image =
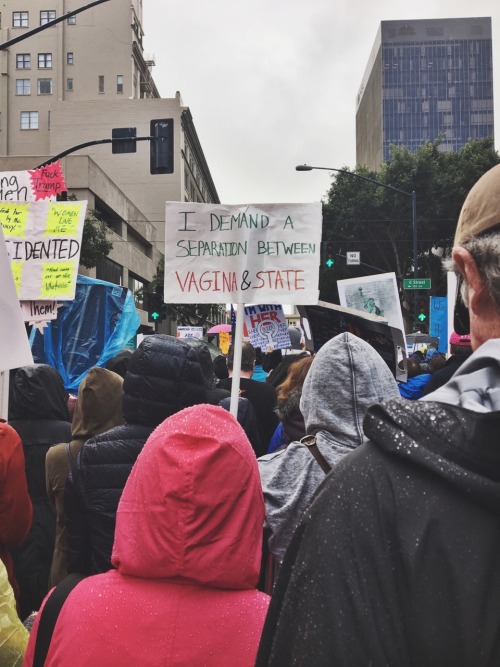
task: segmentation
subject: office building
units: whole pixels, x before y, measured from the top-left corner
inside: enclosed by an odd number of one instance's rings
[[[458,151],[468,140],[494,136],[492,46],[491,18],[461,18],[406,21],[385,21],[381,22],[356,101],[356,163],[377,170],[383,161],[390,159],[391,145],[404,146],[413,151],[428,140],[432,142],[441,137],[440,151]]]
[[[155,0],[105,1],[0,51],[0,172],[30,169],[74,146],[88,142],[111,138],[113,129],[135,127],[137,137],[151,136],[151,120],[173,119],[173,173],[151,175],[150,170],[150,141],[137,141],[135,153],[114,154],[109,143],[82,148],[62,160],[68,191],[89,200],[89,208],[97,211],[109,226],[113,249],[108,258],[92,270],[82,272],[136,289],[152,280],[164,246],[165,200],[219,203],[219,199],[189,108],[184,105],[179,91],[170,98],[161,98],[153,78],[154,56],[144,54],[142,5]],[[0,6],[0,40],[2,44],[85,5],[79,0],[51,0],[43,6],[35,0],[4,0]]]

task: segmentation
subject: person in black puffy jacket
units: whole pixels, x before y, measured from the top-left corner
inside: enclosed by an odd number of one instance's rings
[[[132,355],[124,381],[123,412],[125,423],[90,439],[84,444],[72,467],[65,494],[65,511],[68,536],[68,571],[84,574],[99,574],[110,569],[117,506],[131,470],[148,437],[156,427],[168,417],[187,407],[207,402],[204,378],[196,350],[178,339],[165,335],[159,334],[146,337]]]
[[[16,579],[20,589],[19,610],[21,619],[27,618],[32,611],[37,611],[48,590],[49,576],[55,541],[56,523],[55,511],[48,498],[45,482],[45,457],[49,448],[56,443],[67,441],[71,438],[71,426],[67,405],[67,395],[60,372],[47,364],[35,364],[19,368],[11,374],[9,397],[9,424],[19,435],[23,443],[28,490],[33,506],[33,517],[31,530],[20,546],[12,550]]]

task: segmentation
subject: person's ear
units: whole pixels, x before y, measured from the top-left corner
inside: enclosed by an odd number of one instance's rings
[[[489,307],[490,300],[490,296],[486,287],[481,273],[472,254],[465,248],[458,246],[453,249],[452,255],[455,262],[468,287],[468,306],[473,312],[477,313],[483,307]]]

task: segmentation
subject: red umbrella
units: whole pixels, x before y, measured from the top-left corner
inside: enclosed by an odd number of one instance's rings
[[[229,324],[218,324],[213,327],[207,331],[207,334],[215,334],[223,332],[228,333],[232,332],[231,331],[231,325]]]

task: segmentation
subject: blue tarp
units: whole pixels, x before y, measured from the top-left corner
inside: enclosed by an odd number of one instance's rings
[[[63,302],[58,311],[58,317],[45,327],[43,335],[37,331],[32,340],[32,350],[35,363],[46,363],[54,367],[60,372],[67,390],[76,393],[80,383],[92,366],[103,366],[121,350],[136,333],[140,323],[140,317],[136,309],[132,293],[126,288],[107,282],[78,275],[74,300]]]

